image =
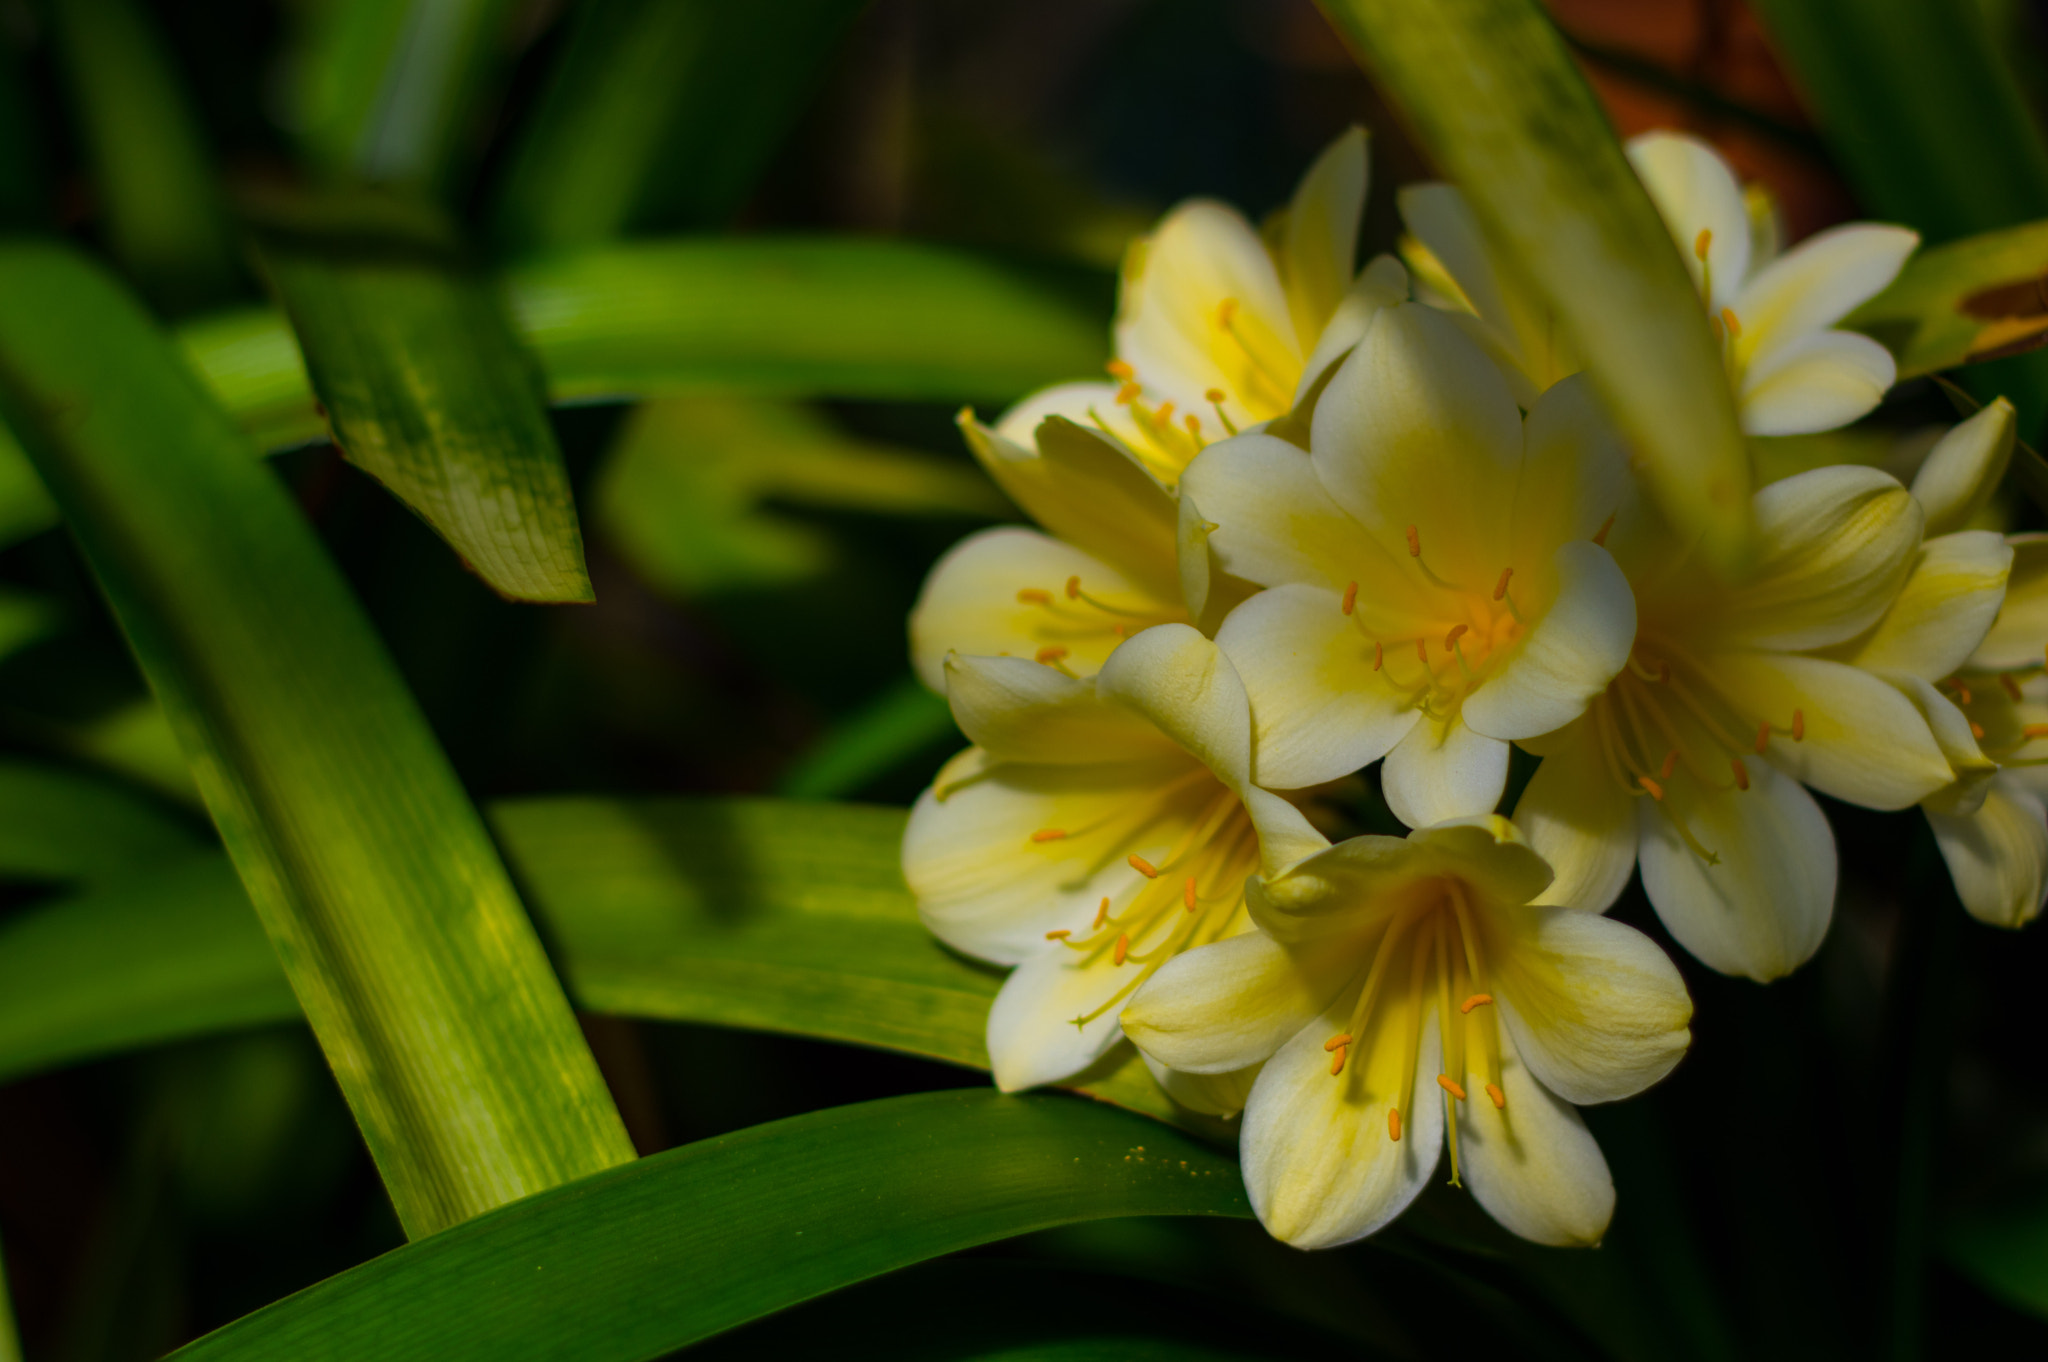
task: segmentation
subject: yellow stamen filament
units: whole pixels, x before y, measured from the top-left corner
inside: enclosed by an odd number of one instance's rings
[[[1485,1090],[1496,1109],[1505,1109],[1505,1097],[1503,1091],[1497,1084],[1487,1083]]]
[[[1328,1052],[1350,1045],[1353,1041],[1353,1037],[1347,1033],[1340,1033],[1328,1039],[1323,1048]]]
[[[1731,764],[1734,779],[1739,790],[1746,791],[1750,788],[1750,779],[1746,767],[1740,757],[1732,757]]]
[[[1461,1005],[1460,1010],[1461,1014],[1468,1014],[1477,1007],[1490,1004],[1494,1001],[1490,994],[1478,993],[1467,998]]]
[[[1461,623],[1452,627],[1447,633],[1444,643],[1445,652],[1450,652],[1455,648],[1458,641],[1469,629],[1468,625]]]
[[[1051,593],[1040,589],[1032,588],[1019,589],[1015,597],[1020,604],[1039,605],[1049,605],[1053,599]]]
[[[1493,592],[1493,600],[1502,601],[1505,597],[1513,571],[1512,567],[1504,568]]]
[[[1127,863],[1135,870],[1149,879],[1158,877],[1159,871],[1155,866],[1142,857],[1131,853],[1127,858]]]
[[[1398,1108],[1390,1108],[1388,1112],[1388,1131],[1390,1140],[1397,1143],[1401,1137],[1401,1118]]]
[[[1348,617],[1354,613],[1359,586],[1358,582],[1354,580],[1348,584],[1342,600],[1342,613]]]
[[[1064,829],[1053,827],[1038,829],[1032,833],[1030,839],[1034,843],[1044,843],[1063,839],[1068,836],[1068,832]]]
[[[1436,1080],[1440,1087],[1457,1100],[1461,1101],[1466,1100],[1467,1094],[1465,1089],[1445,1075],[1439,1074]]]
[[[1725,307],[1721,310],[1720,317],[1727,330],[1730,339],[1738,339],[1741,333],[1741,327],[1738,317],[1731,308]]]

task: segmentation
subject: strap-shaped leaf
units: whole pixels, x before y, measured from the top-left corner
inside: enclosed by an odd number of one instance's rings
[[[537,601],[589,601],[593,596],[583,560],[581,532],[562,457],[547,415],[540,377],[515,340],[487,283],[465,271],[440,224],[370,200],[308,208],[290,225],[263,234],[262,264],[303,348],[305,366],[345,458],[378,479],[431,525],[490,586],[512,599]]]
[[[204,849],[194,827],[125,785],[58,767],[15,759],[0,761],[0,875],[8,879],[92,885],[119,881],[148,867],[188,857]]]
[[[1319,0],[1410,125],[1426,153],[1463,189],[1493,245],[1546,304],[1584,356],[1588,375],[1640,457],[1652,491],[1678,524],[1702,535],[1702,548],[1726,567],[1738,562],[1746,542],[1749,492],[1746,452],[1720,355],[1684,266],[1658,213],[1634,175],[1604,115],[1549,20],[1533,0]]]
[[[20,244],[0,248],[0,405],[52,491],[172,723],[229,852],[357,1118],[407,1232],[419,1235],[632,1156],[621,1122],[480,820],[347,586],[283,490],[139,307],[82,257],[62,247]]]
[[[1846,323],[1878,340],[1894,353],[1902,379],[2019,353],[2048,344],[2048,222],[2039,222],[1967,238],[1917,253],[1889,288],[1853,313]]]
[[[1249,1216],[1236,1164],[1198,1142],[1109,1108],[1058,1096],[1007,1097],[974,1089],[902,1097],[817,1112],[683,1147],[537,1196],[380,1258],[252,1314],[172,1355],[187,1362],[380,1358],[385,1362],[473,1357],[516,1362],[573,1356],[588,1362],[639,1362],[825,1292],[936,1256],[1060,1224],[1136,1215]]]

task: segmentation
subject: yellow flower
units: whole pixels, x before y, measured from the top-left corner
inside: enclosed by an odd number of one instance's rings
[[[1572,1105],[1617,1100],[1657,1082],[1675,1066],[1689,1042],[1690,1001],[1672,963],[1640,932],[1591,911],[1532,905],[1551,872],[1506,820],[1492,815],[1421,830],[1404,839],[1362,836],[1319,851],[1249,887],[1250,911],[1260,930],[1190,952],[1161,969],[1124,1011],[1122,1026],[1144,1053],[1180,1072],[1227,1073],[1263,1064],[1246,1103],[1239,1144],[1252,1207],[1272,1234],[1304,1249],[1337,1245],[1371,1234],[1396,1217],[1424,1186],[1448,1143],[1453,1176],[1511,1231],[1544,1244],[1595,1244],[1610,1220],[1615,1193],[1602,1154]]]
[[[1620,569],[1594,538],[1627,492],[1627,473],[1581,379],[1554,386],[1523,420],[1498,369],[1449,316],[1418,303],[1384,308],[1327,383],[1313,409],[1309,450],[1254,432],[1212,446],[1188,469],[1184,489],[1215,523],[1207,544],[1224,572],[1268,588],[1236,608],[1216,635],[1247,684],[1257,732],[1256,780],[1269,788],[1298,788],[1334,778],[1385,756],[1382,784],[1391,808],[1411,827],[1492,811],[1504,788],[1510,741],[1547,733],[1574,720],[1623,665],[1636,629],[1634,604]]]
[[[959,724],[976,745],[950,762],[913,810],[903,845],[903,868],[925,922],[940,939],[965,954],[1017,968],[1001,989],[988,1019],[988,1046],[996,1081],[1006,1092],[1060,1080],[1085,1069],[1119,1039],[1117,1016],[1138,986],[1178,952],[1246,930],[1243,883],[1266,856],[1292,858],[1323,843],[1292,803],[1250,785],[1250,720],[1242,685],[1215,645],[1185,624],[1150,629],[1119,647],[1095,677],[1080,681],[1022,659],[955,657],[949,661],[948,696]],[[1234,1110],[1242,1093],[1171,1081],[1168,1089],[1193,1106]]]
[[[1638,860],[1646,892],[1672,937],[1713,969],[1767,981],[1791,971],[1817,949],[1831,917],[1838,868],[1832,830],[1805,786],[1867,808],[1902,810],[1951,783],[1955,773],[1935,724],[1946,706],[1930,685],[1975,647],[2003,588],[2002,548],[1995,535],[1950,535],[1922,546],[1923,511],[1907,489],[1874,468],[1833,466],[1802,473],[1758,490],[1753,499],[1757,554],[1752,573],[1731,587],[1673,544],[1670,532],[1645,510],[1624,509],[1609,541],[1635,589],[1639,627],[1628,664],[1577,724],[1525,745],[1545,758],[1514,811],[1517,822],[1559,875],[1548,898],[1601,909],[1614,902]]]
[[[1683,134],[1652,132],[1630,140],[1627,153],[1693,274],[1709,324],[1721,342],[1743,429],[1754,436],[1810,433],[1843,426],[1872,410],[1897,376],[1890,352],[1864,335],[1833,329],[1837,322],[1889,285],[1919,242],[1916,233],[1892,225],[1852,224],[1830,229],[1779,255],[1775,214],[1760,191],[1745,194],[1727,163],[1705,143]],[[1470,318],[1472,327],[1509,371],[1524,405],[1556,380],[1577,370],[1580,360],[1562,342],[1546,309],[1513,283],[1487,252],[1469,208],[1454,187],[1433,184],[1409,187],[1399,196],[1402,215],[1421,250],[1410,253],[1420,275]]]
[[[1406,296],[1406,272],[1389,257],[1355,273],[1356,238],[1368,180],[1365,135],[1354,128],[1324,151],[1262,237],[1232,208],[1206,199],[1183,203],[1129,253],[1122,282],[1112,383],[1064,384],[1027,398],[989,429],[963,411],[961,425],[971,449],[996,482],[1045,531],[999,528],[968,538],[937,564],[911,617],[912,654],[921,678],[938,689],[947,652],[1038,657],[1080,676],[1093,672],[1124,637],[1155,622],[1203,622],[1210,595],[1200,510],[1177,495],[1181,471],[1206,443],[1288,412],[1313,379],[1355,341],[1376,308]]]

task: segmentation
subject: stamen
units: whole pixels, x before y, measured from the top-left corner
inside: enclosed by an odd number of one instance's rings
[[[1183,902],[1186,911],[1191,913],[1196,911],[1197,905],[1197,885],[1196,878],[1191,875],[1185,878],[1183,889]]]
[[[1496,1109],[1505,1109],[1505,1099],[1503,1091],[1497,1084],[1488,1083],[1485,1089]]]
[[[1645,775],[1638,775],[1637,780],[1642,789],[1658,801],[1662,801],[1664,797],[1664,791],[1660,783]]]
[[[1491,995],[1483,993],[1476,993],[1466,999],[1461,1005],[1461,1014],[1468,1014],[1479,1006],[1491,1004],[1493,1000]]]
[[[1415,639],[1418,658],[1426,670],[1429,666],[1425,642],[1422,638]]]
[[[1466,1100],[1467,1094],[1465,1089],[1445,1075],[1439,1074],[1436,1080],[1440,1087],[1456,1099],[1460,1101]]]
[[[1755,752],[1760,755],[1766,753],[1771,732],[1771,725],[1767,721],[1759,724],[1755,744]]]
[[[1492,596],[1495,601],[1502,601],[1505,597],[1513,570],[1511,566],[1503,569]]]
[[[1746,791],[1750,788],[1750,779],[1746,767],[1739,756],[1731,758],[1731,765],[1735,781],[1739,790]]]
[[[2048,738],[2048,724],[2031,724],[2023,727],[2021,731],[2024,738],[2031,740],[2043,738]]]
[[[1034,588],[1019,589],[1015,597],[1020,604],[1039,605],[1048,605],[1052,603],[1053,598],[1050,592]]]
[[[1337,1076],[1341,1074],[1346,1064],[1348,1056],[1348,1049],[1344,1047],[1338,1047],[1334,1053],[1329,1070],[1330,1076]]]
[[[1131,365],[1120,359],[1112,359],[1105,366],[1107,371],[1110,375],[1126,382],[1132,382],[1136,380],[1135,370]]]
[[[1227,395],[1221,388],[1210,388],[1205,393],[1205,397],[1213,406],[1220,422],[1228,434],[1234,436],[1239,432],[1222,405]]]
[[[1092,925],[1093,929],[1098,930],[1105,925],[1110,915],[1111,901],[1107,895],[1101,899],[1097,915]]]
[[[1045,939],[1049,941],[1064,940],[1072,935],[1070,929],[1056,929],[1045,934]]]
[[[1397,1143],[1401,1137],[1401,1118],[1398,1108],[1389,1108],[1388,1115],[1388,1131],[1390,1140]]]
[[[1412,557],[1421,558],[1421,550],[1417,525],[1411,524],[1406,529],[1406,538],[1409,551]]]
[[[1065,829],[1054,827],[1049,827],[1036,830],[1031,834],[1030,839],[1033,843],[1042,843],[1054,841],[1066,838],[1069,834]]]
[[[2022,692],[2018,683],[2011,674],[2002,672],[1997,676],[2002,687],[2013,701],[2018,702],[2023,699]]]
[[[1615,522],[1618,512],[1612,514],[1605,520],[1600,528],[1592,538],[1594,544],[1604,547],[1608,536]]]
[[[1069,600],[1078,599],[1081,594],[1079,577],[1075,574],[1067,579],[1064,590]]]
[[[1794,709],[1791,733],[1794,741],[1802,742],[1805,734],[1805,723],[1802,709]]]
[[[1461,623],[1453,626],[1448,632],[1444,642],[1445,651],[1450,652],[1454,649],[1459,639],[1470,630],[1468,625]]]
[[[1213,404],[1223,402],[1226,398],[1226,394],[1221,388],[1209,388],[1204,395],[1205,399]]]
[[[1058,645],[1048,645],[1038,649],[1035,655],[1035,660],[1039,663],[1045,665],[1052,665],[1064,659],[1070,654],[1070,650],[1066,647]]]
[[[1120,405],[1127,405],[1133,403],[1143,393],[1140,385],[1134,382],[1126,382],[1119,389],[1115,396],[1115,402]]]
[[[1741,333],[1741,327],[1738,317],[1731,308],[1725,307],[1721,310],[1720,317],[1726,328],[1730,339],[1738,339]]]
[[[1382,670],[1384,659],[1383,648],[1383,644],[1375,640],[1375,657],[1373,668],[1376,672]]]
[[[1158,869],[1148,861],[1135,854],[1130,854],[1127,858],[1127,863],[1134,869],[1149,879],[1157,877],[1159,873]]]
[[[1129,949],[1129,937],[1127,933],[1120,935],[1113,950],[1112,963],[1116,966],[1121,966],[1126,960]]]
[[[1328,1039],[1323,1048],[1328,1052],[1352,1044],[1354,1037],[1348,1033],[1340,1033]]]
[[[1696,256],[1703,264],[1706,260],[1712,243],[1712,230],[1708,228],[1702,228],[1695,238],[1694,247],[1694,252]]]
[[[1356,580],[1349,582],[1342,600],[1342,613],[1346,616],[1350,616],[1354,613],[1359,586]]]
[[[1973,703],[1973,694],[1965,682],[1958,678],[1953,680],[1949,683],[1954,687],[1957,697],[1961,704],[1966,705]]]
[[[1974,739],[1981,740],[1986,736],[1985,731],[1980,725],[1972,721],[1969,726]]]
[[[1680,755],[1678,749],[1674,747],[1666,753],[1658,775],[1660,781],[1667,782],[1671,779]]]
[[[1184,418],[1184,424],[1191,438],[1199,443],[1201,438],[1199,417],[1193,413],[1189,413]]]
[[[1225,330],[1229,330],[1233,324],[1236,312],[1239,305],[1235,298],[1224,298],[1217,306],[1217,319],[1219,327]]]
[[[1164,431],[1169,425],[1176,405],[1171,401],[1167,401],[1160,406],[1152,418],[1154,426]]]

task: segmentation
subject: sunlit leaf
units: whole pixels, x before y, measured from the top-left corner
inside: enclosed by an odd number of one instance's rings
[[[531,1198],[372,1261],[236,1322],[172,1355],[187,1362],[379,1357],[387,1362],[464,1357],[638,1362],[831,1290],[949,1252],[1060,1224],[1130,1215],[1248,1216],[1236,1164],[1198,1142],[1109,1108],[1058,1096],[1009,1097],[975,1090],[916,1095],[830,1109],[678,1148]]]
[[[1850,316],[1847,324],[1880,340],[1895,354],[1902,379],[2048,346],[2048,222],[2038,222],[1967,238],[1921,252],[1912,259],[1890,287]]]
[[[66,748],[88,761],[111,770],[180,802],[194,804],[201,802],[193,776],[160,704],[148,697],[116,709],[66,734]]]
[[[1717,343],[1704,323],[1697,294],[1657,211],[1637,181],[1604,114],[1545,14],[1533,0],[1320,0],[1440,169],[1463,189],[1493,245],[1546,304],[1584,356],[1589,377],[1633,445],[1654,494],[1679,524],[1701,534],[1703,548],[1725,567],[1738,563],[1747,537],[1749,482],[1745,450]]]
[[[437,220],[411,221],[373,201],[314,209],[263,235],[262,264],[304,350],[306,366],[345,458],[378,479],[440,533],[490,586],[512,599],[536,601],[591,600],[576,511],[536,370],[517,345],[488,285],[465,270]]]
[[[290,499],[145,315],[104,276],[65,247],[19,244],[0,249],[0,405],[49,486],[177,734],[224,840],[357,1118],[403,1223],[416,1235],[632,1156],[623,1128],[482,823],[347,586]]]
[[[779,780],[776,792],[794,799],[829,799],[855,796],[868,784],[901,768],[910,761],[942,744],[958,745],[954,721],[944,698],[927,689],[915,676],[905,675],[869,702],[839,719]]]

